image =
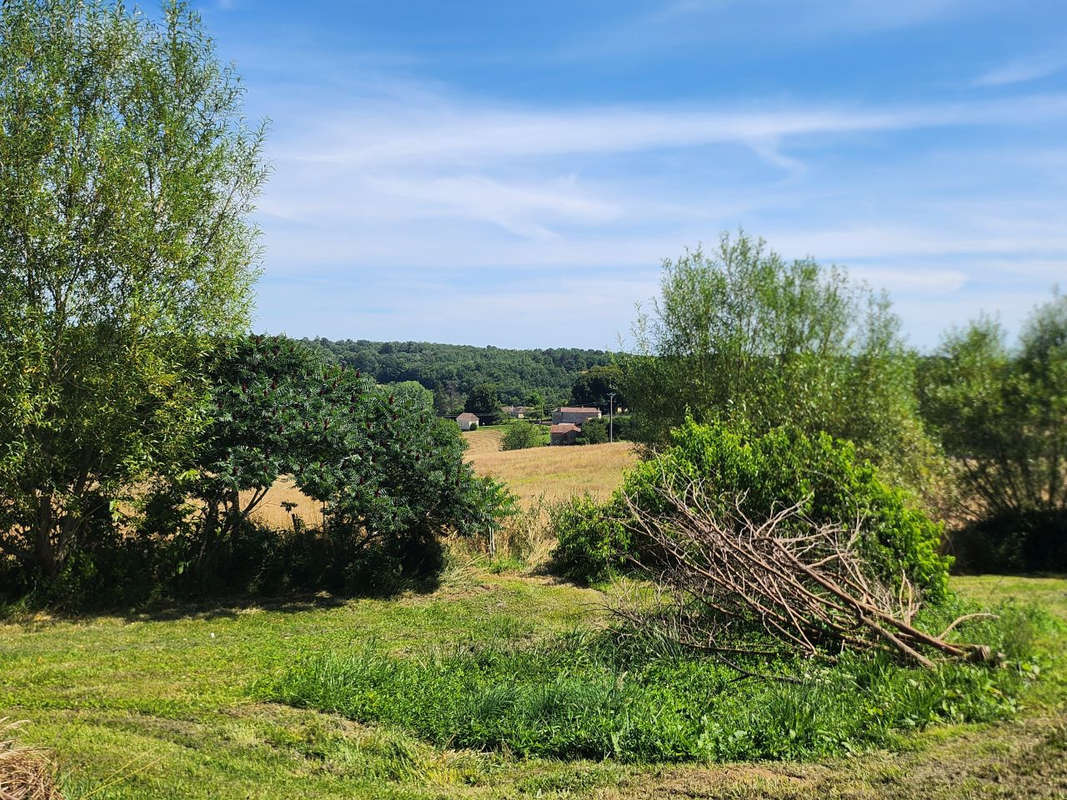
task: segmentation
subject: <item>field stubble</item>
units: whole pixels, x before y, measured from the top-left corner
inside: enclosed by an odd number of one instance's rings
[[[631,444],[626,442],[595,445],[559,447],[541,447],[510,451],[500,451],[500,442],[503,432],[501,428],[484,428],[462,434],[468,443],[467,458],[478,474],[492,476],[507,483],[526,510],[585,492],[604,498],[619,485],[624,471],[636,462],[637,457]],[[298,490],[288,477],[279,480],[271,489],[252,515],[259,521],[274,528],[289,528],[293,519],[282,503],[294,503],[293,513],[297,515],[311,528],[322,524],[322,514],[320,506]]]

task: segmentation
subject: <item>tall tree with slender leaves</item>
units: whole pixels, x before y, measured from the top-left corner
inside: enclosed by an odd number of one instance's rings
[[[761,241],[741,233],[734,237],[723,234],[715,249],[687,251],[680,259],[664,261],[660,294],[650,314],[640,316],[635,327],[636,353],[621,360],[623,375],[619,385],[638,421],[641,439],[659,445],[669,440],[669,431],[690,415],[698,421],[733,421],[759,433],[787,423],[811,435],[823,431],[855,442],[859,452],[912,486],[922,486],[929,459],[935,451],[920,425],[914,397],[914,359],[906,349],[887,297],[851,281],[843,270],[808,259],[787,261]]]
[[[179,1],[167,4],[158,23],[122,4],[91,0],[7,0],[0,15],[0,548],[46,577],[55,576],[78,546],[107,528],[119,490],[169,462],[188,447],[205,420],[207,387],[196,366],[212,336],[241,331],[247,325],[258,256],[257,231],[248,216],[268,172],[262,156],[263,126],[249,126],[242,113],[242,87],[233,70],[220,64],[198,17]]]

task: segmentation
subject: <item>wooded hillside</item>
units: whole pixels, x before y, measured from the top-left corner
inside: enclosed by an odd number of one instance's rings
[[[454,395],[460,407],[464,398],[476,386],[489,383],[497,388],[499,401],[505,404],[526,404],[532,393],[539,394],[547,405],[566,403],[569,398],[572,385],[579,374],[590,367],[610,363],[610,354],[604,351],[573,348],[557,348],[522,350],[417,342],[376,342],[365,340],[333,341],[319,337],[311,342],[347,365],[372,376],[379,384],[414,380],[439,395]]]

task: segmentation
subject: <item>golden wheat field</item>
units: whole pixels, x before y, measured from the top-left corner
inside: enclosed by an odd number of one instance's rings
[[[503,451],[499,449],[502,433],[500,429],[483,429],[463,434],[469,443],[468,458],[479,474],[490,475],[506,482],[524,504],[528,505],[542,496],[549,501],[587,492],[604,498],[619,485],[624,471],[636,462],[637,457],[630,442],[562,447],[539,447],[521,450]]]
[[[469,444],[467,458],[480,475],[490,475],[506,482],[527,508],[540,498],[551,501],[586,492],[602,497],[607,495],[619,485],[623,471],[637,460],[631,444],[622,442],[607,444],[565,447],[542,447],[511,451],[500,451],[501,428],[484,428],[462,434]],[[321,508],[292,485],[289,479],[283,478],[275,484],[253,514],[259,521],[277,528],[289,527],[293,521],[282,503],[295,503],[294,513],[300,516],[308,526],[320,526],[322,519]]]

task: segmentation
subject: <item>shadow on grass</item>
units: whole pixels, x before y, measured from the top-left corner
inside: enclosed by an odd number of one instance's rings
[[[172,621],[184,619],[199,619],[206,620],[232,618],[251,609],[283,613],[298,613],[342,607],[352,600],[365,599],[392,599],[408,593],[420,595],[432,594],[441,587],[440,575],[404,580],[384,591],[328,591],[296,590],[279,594],[245,593],[228,595],[210,594],[200,597],[170,597],[133,604],[109,603],[75,606],[34,601],[28,598],[0,604],[0,623],[18,624],[43,620],[74,622],[99,617],[117,617],[127,622]]]

